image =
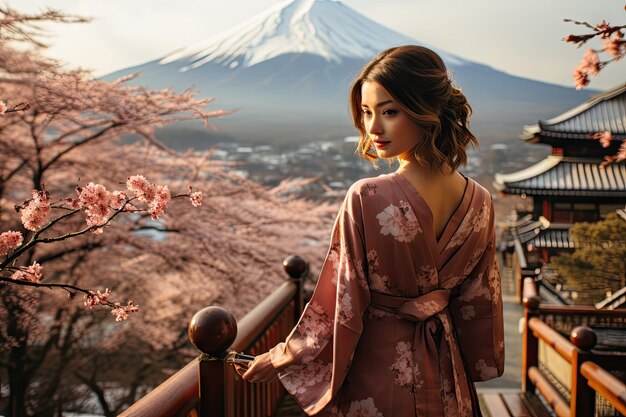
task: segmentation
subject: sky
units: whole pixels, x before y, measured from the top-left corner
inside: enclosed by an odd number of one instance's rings
[[[473,61],[481,63],[514,75],[561,85],[572,86],[571,74],[588,47],[578,48],[561,40],[565,35],[588,33],[582,27],[563,22],[564,18],[587,21],[593,24],[606,20],[615,24],[626,24],[624,1],[611,0],[342,0],[345,4],[371,19],[424,43]],[[129,0],[4,0],[5,4],[20,11],[32,12],[51,7],[70,13],[91,17],[93,22],[85,24],[47,26],[49,48],[46,54],[64,62],[70,67],[78,66],[92,70],[98,76],[161,57],[188,44],[213,36],[265,10],[280,0]],[[618,62],[607,66],[591,83],[590,88],[609,89],[626,82],[626,63]],[[588,46],[598,49],[603,45],[598,40]]]

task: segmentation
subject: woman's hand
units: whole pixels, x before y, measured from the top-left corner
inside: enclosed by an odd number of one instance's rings
[[[272,365],[269,353],[265,353],[255,357],[254,361],[249,366],[247,370],[242,375],[242,378],[246,381],[254,383],[265,383],[275,381],[278,377],[277,372]],[[241,374],[240,371],[244,369],[243,367],[236,365],[237,372]]]

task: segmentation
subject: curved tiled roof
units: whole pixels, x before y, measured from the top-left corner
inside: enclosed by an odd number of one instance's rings
[[[549,228],[542,231],[535,237],[527,242],[528,245],[532,245],[538,248],[544,249],[549,248],[568,249],[572,249],[576,247],[570,236],[568,228]]]
[[[598,159],[575,158],[551,155],[533,166],[510,174],[496,174],[494,184],[496,189],[505,193],[512,194],[568,196],[626,197],[626,162],[615,163],[602,168]]]
[[[554,118],[544,121],[540,121],[535,125],[525,126],[522,139],[528,140],[538,136],[574,139],[589,139],[588,135],[599,132],[610,131],[615,141],[626,139],[626,83],[614,89],[593,97],[588,101]]]

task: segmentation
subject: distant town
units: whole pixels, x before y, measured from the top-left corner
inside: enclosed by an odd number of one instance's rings
[[[312,142],[287,150],[282,146],[247,144],[232,142],[219,142],[212,146],[214,159],[235,164],[228,169],[241,176],[269,186],[276,186],[286,178],[311,178],[316,179],[303,190],[297,192],[309,198],[331,199],[343,197],[347,188],[355,181],[361,178],[390,172],[396,169],[394,165],[390,166],[384,161],[378,162],[379,170],[375,170],[370,163],[354,154],[359,138],[355,136],[347,136],[343,140]],[[468,153],[468,165],[460,171],[490,188],[494,172],[509,172],[517,170],[534,163],[541,159],[548,151],[533,149],[530,153],[525,149],[525,153],[511,152],[525,144],[517,143],[510,145],[496,142],[480,150],[470,149]],[[520,158],[511,158],[510,154],[525,155]]]

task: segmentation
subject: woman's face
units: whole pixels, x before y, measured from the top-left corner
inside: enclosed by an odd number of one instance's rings
[[[362,83],[361,94],[361,107],[364,126],[367,133],[374,143],[379,158],[390,158],[397,157],[402,160],[414,160],[413,149],[418,143],[421,138],[421,130],[413,120],[392,99],[385,89],[375,82],[367,81]]]

